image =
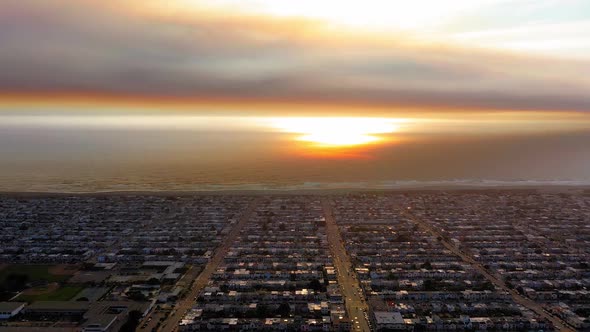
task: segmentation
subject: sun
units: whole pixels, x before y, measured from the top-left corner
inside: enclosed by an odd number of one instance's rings
[[[351,147],[379,142],[383,139],[380,135],[396,132],[403,121],[399,119],[367,118],[344,118],[340,117],[336,118],[326,117],[299,117],[295,118],[276,118],[271,120],[271,126],[285,133],[296,134],[295,139],[298,141],[312,143],[315,147],[330,148],[334,148]]]

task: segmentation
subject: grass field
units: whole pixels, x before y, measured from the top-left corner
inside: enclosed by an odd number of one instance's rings
[[[22,294],[15,299],[17,301],[27,302],[42,301],[66,301],[71,299],[84,289],[84,287],[74,286],[65,286],[46,293],[36,294]]]
[[[44,280],[48,282],[59,282],[67,280],[71,275],[58,274],[54,274],[50,273],[50,269],[54,266],[50,265],[9,265],[0,270],[0,283],[3,283],[9,274],[26,274],[28,277],[28,281],[31,282]]]

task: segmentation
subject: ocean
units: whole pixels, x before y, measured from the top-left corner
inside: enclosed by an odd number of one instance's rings
[[[488,124],[478,124],[482,130],[474,130],[474,123],[464,124],[456,123],[444,127],[439,123],[407,120],[399,121],[391,132],[357,133],[346,130],[335,134],[325,120],[316,123],[313,134],[271,126],[274,120],[265,118],[184,116],[170,117],[113,116],[53,117],[0,115],[0,191],[61,192],[134,191],[178,191],[274,189],[398,188],[432,186],[589,185],[590,183],[590,130],[582,126],[568,130],[537,130],[513,128],[506,130],[495,129]],[[365,140],[355,146],[355,135]],[[331,139],[328,144],[320,139]]]

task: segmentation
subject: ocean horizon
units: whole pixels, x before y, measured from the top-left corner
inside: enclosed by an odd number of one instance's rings
[[[566,180],[517,180],[513,181],[503,180],[452,180],[430,181],[410,181],[352,182],[306,182],[299,184],[275,184],[254,183],[232,184],[203,184],[199,185],[179,184],[163,184],[148,186],[140,184],[133,184],[125,185],[115,182],[111,186],[93,187],[91,183],[57,183],[51,184],[35,183],[28,186],[19,184],[13,186],[7,185],[4,181],[0,187],[0,193],[53,193],[76,194],[109,193],[172,193],[177,192],[181,193],[202,192],[258,192],[262,191],[275,192],[299,191],[304,192],[340,190],[350,191],[381,190],[402,190],[439,189],[457,190],[466,189],[510,189],[519,188],[526,189],[549,188],[559,188],[568,187],[573,189],[590,187],[590,181]]]

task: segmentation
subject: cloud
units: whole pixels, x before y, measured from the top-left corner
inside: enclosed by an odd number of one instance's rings
[[[400,107],[560,110],[586,111],[590,109],[590,100],[587,96],[590,86],[590,61],[547,58],[520,53],[504,53],[443,43],[416,42],[402,35],[365,35],[349,30],[302,19],[279,18],[195,10],[189,13],[149,9],[132,0],[118,2],[116,6],[97,1],[74,2],[62,0],[7,0],[0,12],[0,93],[91,93],[160,98],[243,100],[282,102],[374,105]]]

